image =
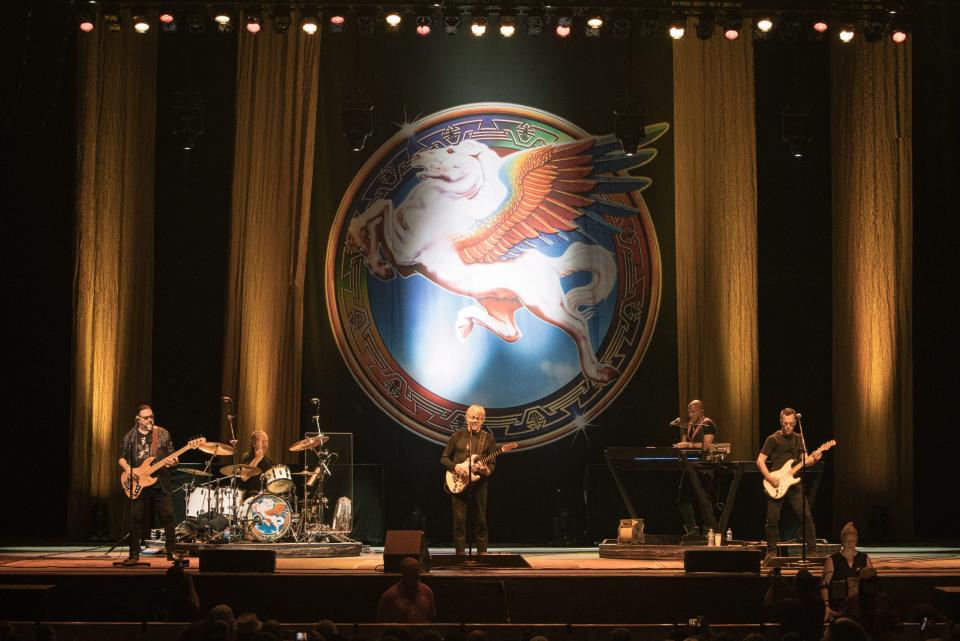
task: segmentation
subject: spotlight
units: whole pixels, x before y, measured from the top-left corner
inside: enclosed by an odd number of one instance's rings
[[[246,17],[246,22],[245,27],[247,32],[251,34],[256,34],[260,32],[262,25],[262,16],[260,13],[259,9],[254,9],[247,12]]]
[[[890,31],[890,36],[893,43],[898,44],[902,44],[907,40],[910,32],[909,26],[905,23],[901,21],[892,23]]]
[[[742,17],[738,15],[730,15],[724,23],[723,30],[724,38],[730,41],[734,41],[739,38],[742,25]]]
[[[141,7],[133,10],[132,21],[133,27],[136,33],[141,34],[146,34],[150,29],[150,24],[147,18],[145,9]]]
[[[95,27],[95,23],[92,14],[82,13],[78,15],[78,26],[81,31],[85,33],[88,33],[93,31]]]
[[[214,22],[216,23],[218,30],[222,33],[229,33],[233,31],[234,26],[231,14],[224,10],[218,10],[214,15]]]
[[[449,14],[444,17],[444,33],[448,35],[455,35],[458,33],[462,20],[459,15],[453,15]]]
[[[372,114],[374,107],[362,101],[352,101],[345,103],[342,116],[343,132],[351,149],[356,152],[362,151],[366,142],[373,132]]]
[[[603,26],[604,22],[602,16],[598,13],[589,14],[586,22],[587,26],[592,29],[599,30]]]
[[[327,9],[324,13],[328,29],[332,33],[343,33],[345,28],[346,20],[345,11],[338,7]]]
[[[373,35],[376,25],[376,18],[372,9],[365,7],[359,7],[356,9],[357,13],[357,30],[360,35]]]
[[[402,21],[402,18],[398,11],[394,10],[390,10],[385,17],[385,21],[386,25],[389,30],[396,30],[400,25]]]
[[[319,28],[317,18],[312,15],[305,14],[301,19],[301,28],[306,34],[311,35],[316,34]]]
[[[279,5],[273,9],[273,23],[274,29],[277,34],[286,34],[290,27],[292,21],[289,5]]]
[[[543,35],[544,19],[542,13],[536,12],[538,13],[531,13],[526,16],[527,35],[536,37]]]
[[[120,31],[122,27],[122,17],[119,12],[114,9],[110,9],[103,13],[103,20],[108,32],[115,33]]]
[[[773,27],[773,20],[768,16],[763,16],[755,21],[755,25],[757,30],[762,33],[769,33]]]
[[[158,18],[161,28],[164,32],[175,32],[177,29],[177,25],[174,14],[169,11],[161,11]]]
[[[204,106],[201,95],[196,92],[176,92],[173,107],[175,125],[173,133],[179,147],[186,152],[196,148],[197,138],[202,135],[204,130],[203,117]]]
[[[880,42],[883,37],[884,30],[883,25],[881,22],[873,20],[866,23],[864,27],[864,40],[869,43],[874,44]]]
[[[513,36],[516,31],[516,19],[514,16],[506,15],[501,15],[499,22],[499,31],[502,36],[508,38]]]
[[[807,155],[812,139],[812,115],[808,112],[793,113],[785,110],[781,113],[782,119],[782,140],[787,143],[791,155],[797,159]]]
[[[640,19],[638,27],[638,33],[641,38],[648,39],[654,36],[660,26],[657,17],[654,15],[649,15]],[[616,37],[616,25],[614,25],[614,34]],[[629,33],[627,35],[628,38]]]
[[[470,27],[472,35],[479,37],[483,36],[485,34],[487,27],[487,18],[480,16],[474,18]]]
[[[556,35],[561,38],[566,38],[570,35],[572,28],[572,17],[568,16],[558,16],[555,31]]]
[[[188,19],[189,29],[192,34],[201,34],[205,32],[206,24],[203,14],[189,14]]]
[[[699,18],[696,28],[697,37],[701,40],[707,40],[712,37],[715,27],[715,20],[713,14],[707,13],[702,13]]]
[[[819,34],[825,34],[829,29],[829,24],[823,19],[818,19],[813,22],[812,27],[813,31]]]
[[[614,109],[614,134],[620,141],[626,155],[631,156],[635,154],[644,132],[644,117],[643,110],[634,104],[628,104]]]
[[[416,15],[416,33],[420,36],[428,36],[431,32],[432,18],[428,15]]]
[[[686,18],[682,15],[676,15],[671,21],[669,28],[669,34],[672,39],[677,40],[681,39],[685,33],[685,28]]]
[[[855,35],[855,27],[851,24],[844,24],[840,29],[838,36],[841,42],[845,44],[850,42],[854,39]]]
[[[784,42],[793,43],[797,42],[800,38],[801,33],[803,29],[803,24],[799,18],[795,16],[792,16],[782,20],[782,28],[780,36]]]

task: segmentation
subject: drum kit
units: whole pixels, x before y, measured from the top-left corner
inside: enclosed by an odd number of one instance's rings
[[[353,542],[349,537],[352,519],[350,498],[343,497],[338,500],[334,517],[330,526],[323,523],[328,501],[323,492],[324,482],[332,473],[331,466],[339,455],[324,448],[330,437],[321,433],[296,442],[288,448],[290,452],[312,452],[317,462],[317,466],[295,473],[286,464],[275,465],[265,470],[249,464],[235,463],[218,468],[219,476],[213,471],[217,457],[236,456],[236,447],[225,443],[207,442],[197,448],[209,456],[204,469],[177,468],[192,478],[183,487],[187,518],[177,528],[178,540],[206,543],[253,542],[265,543],[288,542]],[[242,487],[258,476],[260,480],[259,490],[245,493]],[[302,493],[298,494],[294,477],[304,477]]]

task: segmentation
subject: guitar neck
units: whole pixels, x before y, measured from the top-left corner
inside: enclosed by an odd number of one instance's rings
[[[502,447],[498,447],[495,451],[483,457],[477,459],[476,464],[485,464],[489,462],[501,454],[503,451]]]
[[[148,468],[145,472],[146,474],[151,475],[164,466],[163,460],[172,457],[176,457],[190,449],[194,446],[192,444],[188,444],[157,461]]]

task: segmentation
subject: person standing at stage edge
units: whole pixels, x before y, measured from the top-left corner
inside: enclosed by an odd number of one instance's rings
[[[686,449],[700,448],[712,444],[717,436],[717,425],[711,418],[705,416],[703,404],[700,400],[692,400],[687,406],[688,420],[685,426],[679,418],[672,422],[670,426],[683,428],[679,442],[673,444],[673,448]],[[683,523],[686,535],[692,535],[697,533],[697,521],[694,506],[698,501],[690,479],[685,472],[681,476],[678,492],[677,504]],[[713,470],[701,470],[696,472],[702,486],[708,497],[712,497],[713,491]],[[701,524],[706,521],[706,515],[700,513]]]
[[[779,485],[779,480],[770,473],[770,467],[777,471],[790,459],[800,461],[802,441],[800,435],[794,432],[797,421],[797,411],[788,407],[780,411],[780,429],[767,437],[757,460],[757,465],[764,478],[775,487]],[[791,486],[784,497],[776,499],[767,496],[766,519],[767,559],[776,555],[776,546],[779,541],[779,527],[781,512],[784,503],[788,502],[795,513],[802,518],[808,554],[816,549],[815,527],[808,504],[803,495],[802,481]],[[804,466],[811,466],[822,458],[820,450],[813,453],[804,455]]]
[[[479,480],[472,481],[461,494],[451,494],[454,543],[457,555],[464,555],[467,536],[467,523],[471,526],[471,537],[476,543],[478,554],[485,554],[488,543],[488,531],[486,519],[487,491],[487,479],[493,472],[495,465],[492,459],[489,463],[474,466],[473,472],[479,475]],[[471,405],[466,412],[467,429],[453,432],[441,456],[441,464],[451,472],[467,474],[471,472],[469,462],[472,455],[487,456],[495,452],[496,446],[494,437],[482,429],[485,419],[485,409],[478,405]]]
[[[132,468],[137,468],[151,455],[165,464],[156,473],[157,482],[143,489],[138,497],[130,502],[129,556],[125,563],[136,563],[139,559],[142,532],[148,532],[153,522],[154,510],[158,515],[165,532],[167,559],[173,561],[176,539],[169,472],[169,468],[177,464],[178,458],[171,456],[175,449],[169,432],[165,428],[154,425],[154,414],[150,405],[141,405],[137,411],[134,427],[123,437],[118,464],[128,475]],[[128,457],[132,457],[132,462],[128,462]]]

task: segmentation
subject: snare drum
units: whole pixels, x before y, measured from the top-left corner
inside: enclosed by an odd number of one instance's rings
[[[293,518],[290,506],[281,496],[265,493],[245,499],[241,513],[248,539],[253,541],[268,542],[274,542],[283,539],[291,529]]]
[[[291,472],[288,466],[282,464],[273,466],[263,473],[263,487],[270,493],[282,494],[290,492],[294,489],[294,485]]]

